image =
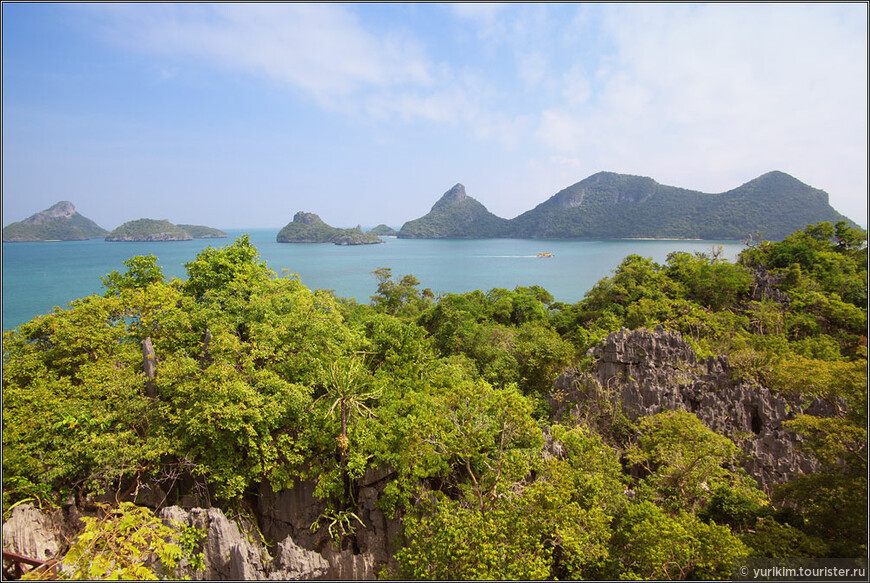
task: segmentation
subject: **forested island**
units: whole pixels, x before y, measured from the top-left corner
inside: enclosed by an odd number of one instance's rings
[[[176,225],[190,234],[195,239],[227,238],[227,234],[223,231],[215,228],[201,225],[180,224]]]
[[[463,184],[458,184],[444,194],[425,216],[405,223],[398,233],[399,238],[574,238],[597,239],[624,238],[699,239],[729,239],[740,240],[759,234],[768,240],[779,240],[805,225],[824,221],[834,223],[844,220],[852,227],[858,226],[829,206],[827,193],[809,186],[784,173],[775,171],[763,175],[735,189],[719,194],[709,194],[660,184],[650,178],[602,171],[557,193],[531,210],[509,220],[493,215],[482,203],[467,195]]]
[[[363,232],[360,226],[354,229],[344,229],[333,227],[323,222],[317,214],[299,211],[294,216],[293,220],[280,230],[276,238],[278,243],[332,243],[338,245],[357,245],[378,244],[383,242],[377,235],[371,232]]]
[[[184,241],[193,239],[212,238],[227,238],[226,232],[213,228],[199,225],[175,225],[166,220],[140,219],[124,223],[115,229],[105,237],[106,241],[115,242],[172,241]]]
[[[245,236],[222,248],[207,247],[186,265],[187,279],[166,280],[153,255],[133,257],[103,279],[107,292],[77,300],[3,334],[3,482],[4,548],[36,559],[58,559],[62,576],[81,579],[158,577],[206,579],[731,579],[734,561],[754,557],[867,557],[867,233],[844,222],[820,222],[777,241],[753,241],[733,263],[716,253],[673,252],[663,264],[631,254],[575,304],[559,303],[538,286],[435,296],[412,275],[394,276],[388,267],[374,271],[378,290],[367,305],[308,288],[294,276],[276,276]]]
[[[104,237],[109,232],[90,220],[78,213],[72,203],[68,201],[61,201],[45,210],[34,214],[22,221],[11,223],[2,229],[3,242],[56,241],[73,241]]]

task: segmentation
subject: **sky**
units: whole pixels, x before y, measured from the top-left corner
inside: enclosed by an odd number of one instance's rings
[[[812,4],[480,3],[53,4],[9,3],[2,4],[3,225],[21,220],[64,199],[107,230],[141,217],[227,228],[281,228],[299,211],[313,212],[335,227],[400,225],[424,214],[456,182],[497,216],[512,218],[548,199],[560,190],[602,170],[651,177],[660,183],[711,193],[727,191],[775,169],[828,192],[833,208],[867,227],[868,125],[867,3]]]

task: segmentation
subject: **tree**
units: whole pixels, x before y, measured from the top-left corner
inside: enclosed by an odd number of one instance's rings
[[[188,275],[184,290],[198,300],[203,300],[208,293],[217,294],[226,289],[227,285],[234,280],[241,280],[252,283],[270,278],[275,274],[267,268],[265,261],[259,260],[259,254],[255,246],[251,244],[249,235],[245,234],[231,244],[219,249],[209,246],[199,253],[194,260],[185,264]]]
[[[638,496],[655,502],[673,513],[685,508],[696,511],[709,501],[711,494],[718,486],[723,485],[741,492],[757,502],[764,500],[764,495],[758,491],[743,470],[732,470],[728,467],[737,467],[738,448],[733,442],[705,427],[695,415],[682,410],[663,412],[640,420],[638,424],[640,435],[636,444],[626,452],[627,459],[639,465],[645,475],[638,487]]]

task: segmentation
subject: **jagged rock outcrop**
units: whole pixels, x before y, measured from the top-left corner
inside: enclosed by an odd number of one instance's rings
[[[26,503],[17,506],[12,510],[10,518],[3,525],[3,550],[13,552],[27,557],[45,561],[56,557],[64,547],[63,528],[63,519],[59,511],[51,513],[43,512],[30,503]]]
[[[219,508],[196,508],[185,510],[177,506],[162,508],[158,514],[165,524],[173,527],[194,526],[206,534],[202,549],[204,569],[196,572],[188,564],[183,563],[177,567],[175,575],[181,577],[186,575],[198,580],[305,580],[326,578],[330,564],[317,553],[301,548],[288,536],[278,543],[274,558],[270,555],[266,542],[253,524],[246,524],[240,529],[238,523],[227,518]]]
[[[745,455],[743,466],[762,487],[786,481],[793,473],[814,471],[815,462],[798,449],[799,437],[783,429],[782,422],[801,412],[824,416],[834,414],[830,405],[818,399],[805,402],[796,397],[786,398],[756,384],[737,379],[726,357],[699,358],[680,334],[657,327],[654,331],[643,329],[631,331],[624,329],[611,334],[588,353],[595,359],[591,372],[568,371],[556,381],[550,400],[557,418],[598,406],[602,399],[618,404],[629,418],[634,419],[668,410],[682,409],[694,413],[707,427],[732,439],[741,447]]]
[[[401,521],[397,518],[388,518],[376,505],[386,481],[392,476],[391,470],[375,470],[369,469],[359,481],[358,505],[355,511],[365,526],[358,525],[352,539],[346,537],[340,549],[334,544],[325,524],[312,532],[311,527],[325,508],[322,501],[314,497],[314,482],[303,482],[293,488],[275,492],[266,484],[261,485],[257,512],[263,534],[267,540],[285,540],[289,538],[302,548],[315,552],[328,561],[329,567],[327,578],[338,580],[374,580],[381,568],[393,566],[394,544],[401,530]]]

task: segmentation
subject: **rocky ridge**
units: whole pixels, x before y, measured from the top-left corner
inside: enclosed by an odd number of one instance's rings
[[[587,415],[600,407],[603,400],[616,404],[631,420],[669,410],[686,410],[696,415],[707,427],[730,438],[742,448],[744,454],[743,467],[764,488],[784,482],[793,474],[810,472],[815,469],[815,462],[799,450],[800,438],[783,427],[782,423],[801,412],[821,416],[834,415],[833,406],[819,399],[803,400],[798,397],[787,397],[738,377],[725,356],[700,358],[680,334],[658,327],[654,330],[639,329],[631,331],[624,329],[611,334],[587,353],[595,360],[590,372],[569,371],[557,378],[550,399],[557,419],[570,415]]]

